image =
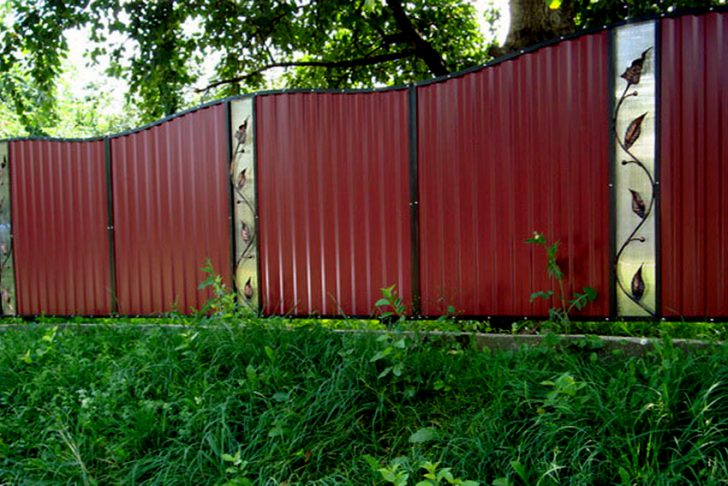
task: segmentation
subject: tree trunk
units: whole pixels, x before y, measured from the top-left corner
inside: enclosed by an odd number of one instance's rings
[[[511,25],[506,41],[498,54],[503,54],[524,48],[574,31],[575,27],[573,16],[573,0],[562,0],[558,9],[549,9],[549,0],[510,0]]]
[[[407,14],[402,4],[402,0],[386,0],[386,4],[391,10],[397,25],[401,32],[410,44],[414,46],[415,50],[415,55],[424,61],[434,76],[443,76],[449,73],[442,57],[433,47],[429,42],[424,39],[416,29]]]

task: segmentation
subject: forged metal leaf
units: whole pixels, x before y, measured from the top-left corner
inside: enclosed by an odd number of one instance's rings
[[[253,277],[249,277],[246,282],[244,286],[243,293],[244,297],[248,300],[252,300],[254,291],[252,284],[251,283],[251,278]]]
[[[639,192],[635,191],[636,190],[629,189],[632,195],[632,211],[640,217],[640,218],[644,219],[646,214],[646,205],[644,201]]]
[[[631,291],[633,296],[637,301],[641,300],[645,290],[645,285],[644,281],[642,277],[642,264],[634,275],[631,282]]]
[[[636,142],[639,137],[641,133],[641,125],[647,113],[643,113],[643,114],[633,120],[629,125],[625,133],[625,137],[624,142],[625,148],[628,149]]]
[[[246,243],[250,242],[251,236],[250,231],[247,224],[244,222],[242,222],[241,235],[242,241]]]
[[[630,84],[639,84],[640,79],[642,72],[644,62],[648,53],[652,48],[650,47],[642,53],[640,58],[633,60],[631,64],[620,77],[626,80]]]
[[[242,124],[238,128],[235,134],[235,138],[240,145],[245,145],[247,138],[247,132],[249,115]]]
[[[238,190],[242,190],[245,185],[247,179],[246,176],[247,168],[244,168],[239,174],[236,181],[236,186]]]

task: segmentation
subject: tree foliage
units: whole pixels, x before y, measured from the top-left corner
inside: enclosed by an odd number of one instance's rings
[[[196,88],[203,88],[204,96],[211,98],[258,89],[269,84],[271,67],[286,68],[280,81],[290,88],[311,87],[339,88],[408,83],[456,71],[484,62],[494,55],[561,34],[564,30],[610,23],[623,18],[689,6],[704,6],[721,0],[510,0],[514,27],[505,46],[494,46],[482,36],[474,6],[467,0],[196,0],[183,2],[175,0],[47,0],[41,1],[9,0],[0,7],[0,21],[6,28],[0,32],[0,98],[18,114],[20,122],[31,132],[43,131],[37,119],[53,119],[55,111],[53,92],[68,45],[64,32],[77,28],[89,29],[94,43],[89,52],[94,60],[108,55],[111,75],[126,79],[146,122],[179,110],[192,99]],[[208,83],[201,80],[208,62],[215,61],[214,74]],[[491,26],[499,16],[497,12],[489,10],[485,19]]]

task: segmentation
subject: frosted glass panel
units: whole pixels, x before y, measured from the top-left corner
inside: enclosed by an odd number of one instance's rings
[[[257,213],[255,192],[254,137],[253,98],[248,98],[231,102],[231,129],[233,156],[231,161],[230,172],[234,200],[235,246],[235,267],[234,280],[238,293],[239,302],[244,304],[254,312],[258,313],[257,248]]]
[[[616,272],[617,311],[620,316],[644,316],[655,315],[656,297],[655,181],[654,177],[655,171],[655,22],[647,22],[619,27],[614,32],[614,69],[615,79],[613,136],[615,140],[616,250],[615,266]]]
[[[11,210],[8,143],[0,143],[0,315],[16,315],[14,271],[12,252]]]

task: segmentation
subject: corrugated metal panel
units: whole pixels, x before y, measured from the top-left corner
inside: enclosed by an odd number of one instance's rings
[[[14,224],[14,240],[18,309],[20,314],[69,315],[73,314],[96,315],[110,314],[110,284],[109,242],[107,228],[107,187],[105,177],[104,142],[10,141],[12,193],[12,217]]]
[[[550,288],[542,249],[528,246],[525,241],[535,230],[561,242],[559,263],[571,278],[569,289],[590,285],[599,291],[599,300],[587,309],[592,316],[609,314],[609,203],[608,180],[609,155],[607,34],[601,33],[558,44],[447,82],[418,88],[418,122],[422,311],[428,315],[441,315],[450,304],[465,315],[536,315],[545,313],[547,306],[528,303],[531,292]]]
[[[230,285],[230,235],[226,123],[224,105],[218,105],[194,112],[140,132],[111,140],[118,310],[122,314],[155,314],[177,309],[183,312],[203,306],[210,294],[197,289],[206,276],[202,269],[206,259],[210,259],[216,272]]]
[[[728,316],[728,13],[689,16],[662,20],[661,97],[661,151],[662,304],[663,315],[692,317],[707,316]]]
[[[264,311],[269,314],[367,315],[374,311],[373,303],[380,297],[380,288],[394,283],[409,304],[411,289],[407,99],[407,91],[348,94],[295,94],[257,97],[256,102],[257,146],[262,291]]]

